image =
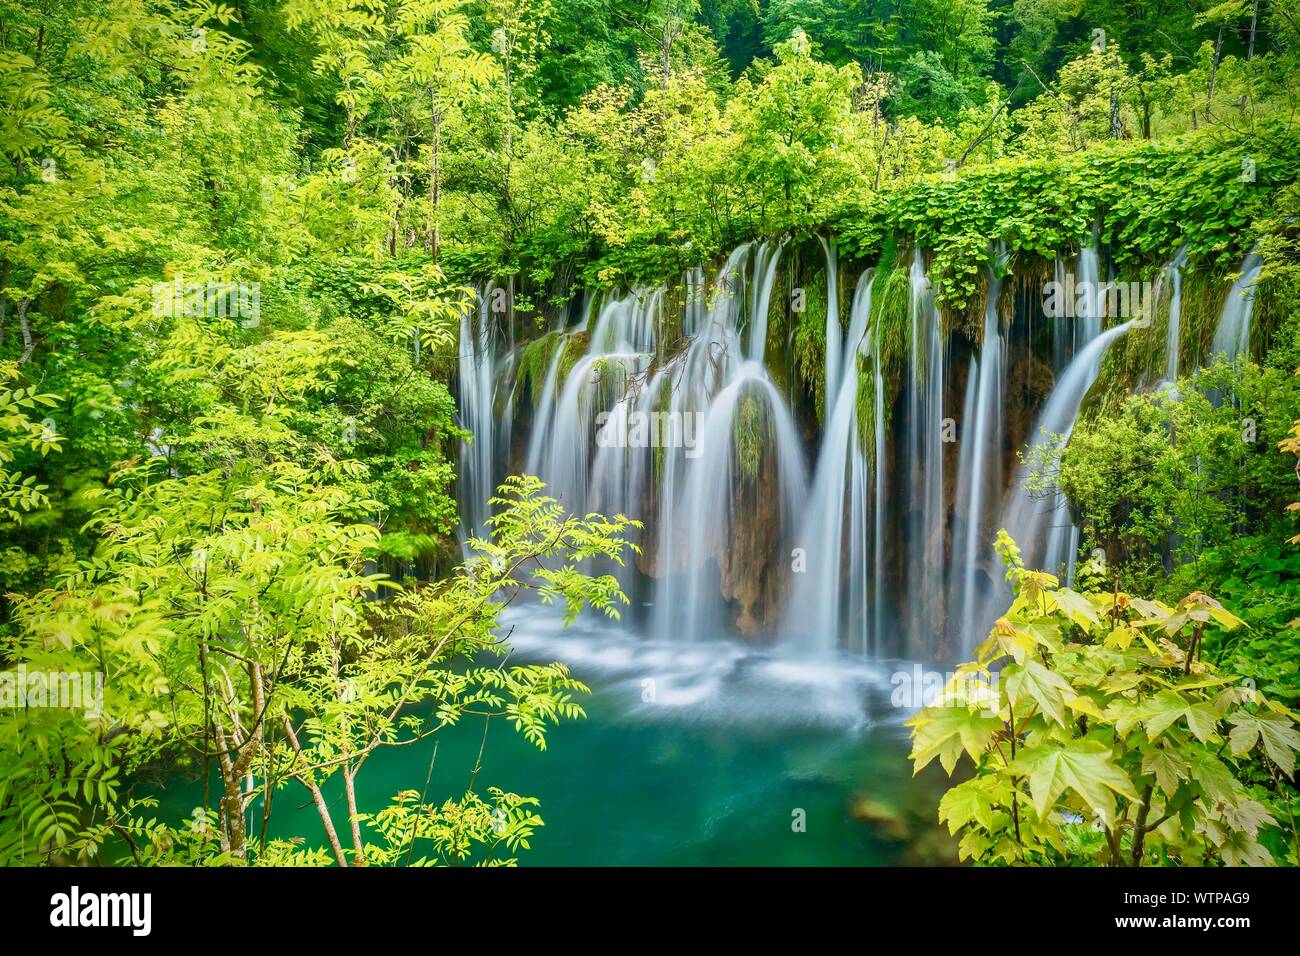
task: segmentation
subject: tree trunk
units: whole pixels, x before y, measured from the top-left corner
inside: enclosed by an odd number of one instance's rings
[[[35,348],[35,344],[27,317],[27,310],[30,304],[30,298],[24,298],[18,302],[18,312],[20,331],[23,344],[23,350],[18,361],[19,366],[26,364],[30,359]]]
[[[432,127],[430,148],[429,225],[426,236],[426,246],[435,262],[440,252],[440,203],[441,199],[440,178],[440,159],[442,114],[437,104],[434,91],[430,88],[430,106]]]
[[[304,785],[309,791],[326,833],[327,838],[338,865],[343,867],[348,865],[327,804],[320,789],[313,780],[303,775],[293,774],[294,778]],[[288,717],[282,717],[282,724],[296,756],[301,758],[302,754],[299,741]]]
[[[366,866],[365,850],[361,832],[356,798],[354,769],[345,764],[342,772],[349,815],[349,821],[355,856],[353,866]]]
[[[231,778],[222,773],[223,795],[221,799],[221,812],[224,822],[230,851],[234,857],[246,859],[246,829],[243,809],[244,803],[239,777]]]
[[[1207,115],[1211,115],[1213,108],[1213,99],[1217,77],[1217,71],[1220,61],[1223,39],[1224,27],[1220,25],[1215,45],[1209,82],[1207,105]]]
[[[218,765],[222,788],[222,795],[219,802],[220,821],[222,829],[222,848],[241,860],[246,857],[246,833],[243,814],[243,795],[241,789],[241,775],[232,756],[236,749],[234,730],[228,735],[220,717],[214,715],[215,737],[218,749]]]

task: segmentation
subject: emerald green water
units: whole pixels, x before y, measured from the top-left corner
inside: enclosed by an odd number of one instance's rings
[[[519,858],[520,865],[871,865],[952,862],[951,842],[933,824],[941,780],[928,774],[912,779],[902,712],[888,707],[889,667],[843,657],[811,662],[762,651],[728,640],[692,645],[656,645],[612,627],[580,624],[565,632],[550,617],[524,613],[515,616],[512,660],[563,660],[594,690],[584,703],[587,719],[563,724],[549,733],[547,752],[539,752],[502,720],[491,723],[477,780],[480,794],[490,785],[539,798],[544,825]],[[358,800],[364,808],[381,808],[400,789],[423,789],[434,753],[431,742],[376,752],[358,779]],[[463,794],[483,740],[483,722],[471,721],[440,734],[429,787],[430,801]],[[292,784],[276,794],[270,835],[324,843],[324,832],[304,790]],[[168,795],[164,809],[183,816],[196,799],[195,787]],[[347,811],[334,791],[335,824],[345,832]]]

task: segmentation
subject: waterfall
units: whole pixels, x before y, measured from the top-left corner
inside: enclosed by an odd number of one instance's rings
[[[1005,396],[1006,346],[998,304],[1002,287],[1000,269],[1006,261],[1005,249],[1000,250],[988,272],[988,295],[985,308],[981,347],[968,373],[955,508],[963,519],[965,533],[959,550],[954,541],[952,586],[949,599],[949,613],[960,647],[967,652],[978,640],[976,609],[988,589],[979,584],[980,556],[987,555],[995,530],[989,508],[995,507],[1001,494]],[[985,569],[990,581],[997,576]]]
[[[1052,321],[1052,340],[1053,350],[1051,368],[1058,373],[1067,365],[1072,350],[1073,332],[1069,310],[1058,306],[1061,302],[1074,302],[1073,274],[1068,272],[1063,258],[1058,254],[1055,258],[1052,282],[1060,297],[1057,301],[1057,306],[1048,311]]]
[[[458,346],[458,362],[461,424],[473,437],[460,443],[461,468],[459,485],[462,540],[484,534],[490,512],[489,498],[493,496],[498,478],[494,450],[496,438],[493,413],[496,389],[500,380],[497,374],[498,331],[491,308],[494,286],[489,285],[478,296],[477,308],[471,307],[461,312]]]
[[[553,496],[575,514],[590,512],[593,437],[599,452],[611,452],[602,458],[606,476],[613,467],[611,449],[602,442],[602,413],[615,423],[627,420],[629,394],[640,389],[655,351],[664,292],[662,288],[635,290],[626,296],[606,298],[590,331],[587,352],[574,364],[561,388],[550,371],[544,393],[558,392],[554,398],[542,398],[526,464],[527,471],[544,479]],[[641,445],[613,449],[625,459],[647,450]],[[612,486],[607,484],[604,489],[607,508]],[[552,360],[552,370],[558,370],[559,353]],[[611,433],[603,433],[606,440],[615,438]],[[624,470],[632,464],[624,459]]]
[[[865,344],[872,299],[872,274],[869,270],[859,279],[851,308],[849,329],[840,355],[838,320],[832,350],[828,317],[827,382],[833,381],[832,367],[844,369],[835,392],[827,391],[826,422],[813,482],[796,541],[806,549],[807,569],[796,576],[783,629],[802,644],[822,652],[832,651],[842,643],[865,651],[869,646],[866,597],[867,565],[867,524],[870,506],[865,459],[859,446],[857,408],[858,387],[857,354]],[[828,295],[834,290],[831,253],[828,246]]]
[[[1224,303],[1211,347],[1211,354],[1221,353],[1232,359],[1249,351],[1252,316],[1257,282],[1263,263],[1260,255],[1253,251],[1243,261],[1238,278],[1233,282]]]
[[[906,623],[910,646],[925,647],[927,632],[942,620],[941,598],[943,593],[943,556],[945,523],[944,490],[944,460],[945,428],[943,403],[945,380],[946,339],[920,249],[915,249],[909,271],[911,355],[907,418],[905,423],[908,446],[907,470],[904,479],[910,500],[904,524],[903,545],[905,549],[906,589],[909,607]]]
[[[663,636],[694,641],[726,632],[725,588],[715,583],[711,570],[726,574],[735,538],[744,530],[744,517],[735,506],[734,491],[741,481],[734,433],[743,400],[759,401],[777,459],[777,471],[780,476],[779,527],[788,527],[806,493],[803,459],[794,425],[781,395],[767,377],[766,370],[756,362],[745,361],[709,406],[700,438],[701,456],[691,464],[678,509],[687,532],[679,543],[683,573],[664,580],[656,596],[659,631]],[[752,604],[741,608],[740,630],[747,631],[759,626]]]
[[[768,317],[771,293],[784,241],[777,242],[765,241],[760,244],[754,258],[748,320],[749,326],[748,344],[745,354],[748,359],[761,365],[765,359]]]
[[[1041,453],[1049,450],[1052,444],[1069,440],[1083,399],[1099,374],[1101,359],[1111,344],[1130,328],[1131,320],[1096,336],[1067,366],[1038,416],[1024,460],[1016,475],[1012,493],[1002,524],[1021,547],[1026,566],[1051,571],[1070,570],[1077,546],[1078,534],[1070,519],[1067,505],[1060,491],[1045,497],[1036,495],[1025,485]]]
[[[1100,256],[1097,237],[1097,230],[1095,225],[1090,243],[1082,247],[1078,255],[1076,270],[1076,315],[1074,325],[1074,354],[1076,355],[1101,332],[1104,296],[1100,280]]]
[[[1176,382],[1179,372],[1181,302],[1182,296],[1182,272],[1187,262],[1188,254],[1186,246],[1181,246],[1163,272],[1163,276],[1170,284],[1170,299],[1166,333],[1166,352],[1163,382],[1170,384]]]
[[[884,616],[886,589],[884,578],[885,555],[884,530],[886,511],[886,426],[884,408],[884,384],[882,372],[881,353],[878,343],[878,335],[873,329],[870,353],[872,358],[874,391],[873,402],[874,428],[873,482],[874,488],[874,506],[872,520],[873,543],[872,548],[872,618],[876,649],[881,646],[884,633]]]
[[[525,473],[533,475],[539,475],[543,451],[547,448],[556,396],[557,378],[560,365],[566,350],[566,343],[561,343],[555,349],[548,367],[540,395],[535,394],[532,399],[535,408],[534,426],[530,435],[525,460]]]
[[[825,330],[825,415],[829,419],[832,397],[838,395],[841,363],[841,331],[838,310],[838,267],[837,250],[832,240],[819,236],[818,239],[824,250],[826,265],[827,296]]]
[[[748,244],[733,252],[714,283],[712,303],[683,355],[667,365],[655,385],[656,395],[667,389],[668,414],[685,420],[703,417],[694,461],[683,447],[662,448],[662,471],[657,492],[659,506],[653,629],[660,638],[693,640],[725,632],[728,612],[723,599],[738,604],[736,625],[745,632],[765,625],[751,595],[739,595],[729,586],[738,535],[746,533],[746,522],[761,524],[757,515],[736,510],[746,482],[756,486],[759,475],[744,475],[740,456],[758,454],[760,461],[747,463],[761,469],[769,460],[776,476],[777,532],[787,533],[806,494],[805,466],[793,419],[782,395],[771,382],[760,358],[765,354],[767,317],[781,244],[765,242],[753,250],[752,271]],[[748,312],[748,342],[742,351],[739,332],[742,308]],[[747,495],[750,506],[770,504],[755,486]],[[742,450],[737,432],[758,431],[747,438],[758,446]],[[760,578],[768,568],[750,567],[748,571]],[[764,578],[762,588],[777,586]]]
[[[1080,537],[1049,466],[1055,443],[1067,440],[1108,349],[1133,323],[1102,330],[1106,293],[1099,281],[1104,265],[1095,233],[1073,257],[1057,256],[1053,277],[1059,304],[1005,315],[1000,308],[1007,257],[1003,247],[991,248],[979,345],[969,349],[938,308],[922,249],[912,249],[898,333],[892,329],[892,289],[872,268],[859,274],[843,328],[838,303],[838,250],[832,237],[817,237],[825,263],[826,303],[821,426],[814,435],[808,383],[793,375],[777,384],[767,370],[768,319],[786,239],[755,241],[737,246],[710,280],[699,266],[682,274],[685,299],[677,306],[665,285],[586,297],[547,324],[556,340],[529,393],[522,388],[522,343],[512,348],[504,318],[491,310],[492,286],[460,318],[459,419],[471,436],[461,447],[462,535],[482,533],[495,484],[511,469],[536,474],[570,513],[624,514],[645,522],[632,536],[642,553],[622,567],[604,558],[583,561],[585,572],[614,574],[634,603],[633,625],[659,640],[687,642],[731,634],[776,636],[799,657],[846,650],[871,656],[967,656],[1010,597],[990,544],[1000,526],[1016,537],[1027,565],[1071,577]],[[1260,257],[1250,254],[1224,305],[1214,348],[1234,356],[1246,349]],[[1170,284],[1163,380],[1178,378],[1185,249],[1180,249],[1162,270],[1159,282]],[[1049,366],[1056,382],[1036,411],[1021,465],[1008,461],[1019,396],[1039,394]],[[532,424],[510,457],[516,406],[527,401]],[[1045,458],[1049,469],[1037,494],[1025,484]],[[896,367],[885,345],[895,333],[906,341]],[[814,455],[810,479],[805,464],[805,442]],[[772,357],[776,368],[788,372],[788,356]],[[791,404],[801,402],[802,435]],[[782,344],[796,340],[787,323]]]
[[[655,633],[679,641],[773,629],[778,622],[788,550],[781,551],[808,496],[803,449],[790,409],[764,367],[768,313],[784,241],[765,241],[736,247],[707,291],[699,268],[684,275],[687,297],[679,316],[685,346],[677,352],[668,331],[665,287],[641,288],[585,306],[582,322],[570,332],[557,322],[552,331],[560,337],[532,397],[533,421],[522,463],[570,513],[625,514],[646,523],[636,542],[645,552],[637,562],[619,566],[605,559],[584,561],[587,572],[615,574],[626,593],[646,599]],[[506,388],[504,371],[516,357],[496,351],[505,344],[483,334],[489,316],[481,310],[478,327],[463,316],[461,337],[471,345],[462,355],[462,420],[475,437],[462,461],[462,500],[467,524],[483,521],[495,463],[469,452],[493,447],[494,435],[507,434],[508,419],[492,425],[493,390]],[[512,397],[497,403],[512,415]]]
[[[1069,270],[1063,257],[1058,255],[1055,260],[1051,290],[1045,303],[1045,310],[1052,321],[1052,369],[1058,375],[1080,351],[1101,332],[1106,295],[1100,281],[1100,250],[1098,242],[1098,228],[1094,226],[1089,240],[1083,244],[1075,258],[1073,271]]]

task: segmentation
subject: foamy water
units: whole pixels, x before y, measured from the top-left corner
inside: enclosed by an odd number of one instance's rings
[[[533,661],[559,661],[569,665],[577,677],[599,685],[602,693],[611,695],[618,710],[627,717],[650,720],[676,720],[729,723],[754,722],[817,725],[850,729],[901,723],[907,713],[888,707],[890,674],[897,668],[889,661],[869,661],[836,651],[816,656],[785,646],[759,647],[726,637],[689,643],[663,641],[644,636],[627,625],[600,619],[589,613],[566,629],[553,609],[530,606],[508,608],[502,618],[515,657]]]

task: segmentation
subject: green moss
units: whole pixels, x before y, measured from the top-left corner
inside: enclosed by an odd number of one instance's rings
[[[794,327],[793,348],[795,366],[800,377],[811,392],[818,421],[824,420],[825,406],[825,368],[827,303],[825,272],[824,268],[814,274],[803,288],[803,312],[791,312]]]
[[[857,433],[859,445],[868,463],[873,463],[875,456],[875,440],[877,424],[875,417],[875,380],[874,361],[871,356],[858,353],[856,371],[858,378],[858,386],[856,398],[856,410]]]
[[[1111,348],[1103,363],[1099,377],[1081,409],[1081,420],[1117,410],[1136,383],[1144,382],[1149,386],[1161,381],[1165,372],[1173,285],[1165,279],[1159,282],[1160,288],[1148,322],[1134,325],[1121,341]],[[1179,370],[1183,375],[1209,361],[1211,345],[1225,298],[1230,288],[1229,274],[1212,262],[1192,261],[1183,268],[1179,317]],[[1157,283],[1163,265],[1151,265],[1147,271],[1129,269],[1119,274],[1116,281]],[[1126,317],[1107,318],[1107,325],[1126,321]]]
[[[911,289],[908,269],[897,264],[877,274],[874,287],[870,323],[873,345],[880,357],[881,372],[885,379],[887,395],[897,389],[911,344]]]
[[[565,338],[565,351],[560,359],[557,374],[559,382],[565,380],[574,367],[588,351],[589,345],[589,334],[584,331],[567,334]]]
[[[1208,360],[1212,342],[1225,299],[1231,287],[1224,270],[1208,264],[1203,264],[1184,273],[1180,319],[1181,333],[1180,366],[1185,370],[1204,363]]]
[[[672,374],[671,369],[665,376],[667,380],[660,388],[656,403],[655,411],[666,414],[671,410],[672,390],[671,384]],[[655,443],[652,448],[654,487],[658,488],[662,476],[665,450],[662,443]],[[653,369],[648,377],[653,379]]]
[[[764,450],[768,437],[768,426],[767,417],[762,401],[752,394],[746,393],[741,397],[733,426],[733,434],[736,457],[741,477],[747,481],[754,481],[760,472]]]
[[[567,350],[568,337],[561,332],[553,331],[527,343],[521,350],[519,357],[518,384],[527,386],[535,400],[543,386],[557,348]]]

